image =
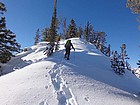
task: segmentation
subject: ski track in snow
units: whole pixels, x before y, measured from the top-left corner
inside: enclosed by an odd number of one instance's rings
[[[58,105],[78,105],[74,96],[71,89],[66,85],[66,81],[62,78],[61,73],[62,71],[61,70],[62,64],[55,64],[53,68],[51,69],[49,73],[51,77],[51,81],[54,87],[55,91],[55,92],[57,95]]]

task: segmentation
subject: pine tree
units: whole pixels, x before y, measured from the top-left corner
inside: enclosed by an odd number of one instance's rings
[[[132,71],[131,66],[127,61],[126,59],[126,66],[127,70],[128,70]]]
[[[95,38],[94,30],[92,25],[90,23],[89,28],[89,40],[92,44]]]
[[[102,53],[105,49],[103,48],[107,48],[105,46],[106,40],[106,36],[107,36],[105,32],[94,32],[94,39],[93,43],[95,44],[96,48],[100,50]]]
[[[59,26],[59,22],[56,15],[57,15],[57,11],[56,13],[57,9],[56,8],[57,0],[54,0],[54,10],[52,18],[51,25],[49,29],[49,32],[47,38],[50,44],[50,49],[49,50],[51,51],[47,51],[51,53],[47,55],[52,55],[54,48],[56,52],[57,49],[58,51],[58,45],[59,47],[58,43],[58,39],[60,39],[56,37],[58,37],[57,30],[58,28],[59,30],[58,24]]]
[[[67,35],[66,37],[67,34],[67,30],[66,23],[66,17],[63,22],[63,32],[66,39]]]
[[[70,24],[69,23],[67,34],[68,38],[78,37],[77,33],[77,29],[76,24],[74,20],[75,19],[71,19]]]
[[[108,43],[108,47],[104,46],[103,49],[103,54],[107,55],[106,56],[110,57],[111,53],[110,47],[112,46],[109,44]]]
[[[127,0],[126,6],[131,9],[133,13],[138,14],[140,14],[140,0]]]
[[[89,42],[89,28],[90,24],[88,20],[86,27],[85,25],[84,35],[87,42],[88,40]]]
[[[35,39],[34,45],[38,44],[40,39],[40,32],[38,28],[36,34],[36,35],[34,39]]]
[[[84,34],[84,36],[86,40],[87,41],[93,43],[95,36],[94,35],[94,31],[93,27],[88,20],[86,27],[85,25]]]
[[[140,67],[140,60],[139,59],[137,64],[139,69]]]
[[[48,37],[49,35],[49,31],[50,29],[49,28],[45,28],[42,32],[42,41],[49,41]]]
[[[99,43],[99,48],[101,51],[102,53],[104,51],[103,46],[105,45],[106,41],[105,37],[108,36],[104,33],[106,32],[99,32],[99,34],[97,35],[99,35],[98,39]]]
[[[111,66],[115,72],[116,73],[121,74],[125,73],[125,66],[123,62],[120,58],[120,55],[116,52],[118,51],[115,51],[112,56],[111,61]]]
[[[121,50],[121,55],[120,53],[121,57],[121,58],[124,64],[125,64],[125,59],[129,59],[129,58],[127,54],[126,48],[126,44],[122,44],[121,48],[120,46]]]
[[[0,16],[0,62],[2,62],[2,60],[4,57],[4,50],[3,52],[4,48],[5,42],[4,44],[5,40],[4,42],[5,35],[5,31],[4,30],[6,26],[5,19],[5,17]],[[2,13],[6,12],[6,8],[4,4],[1,2],[0,3],[0,14],[4,14]]]
[[[0,4],[0,14],[2,14],[7,11],[5,4],[4,5],[1,1]]]
[[[83,28],[80,26],[77,33],[78,37],[82,38],[83,32]]]
[[[52,47],[54,47],[55,43],[55,38],[57,34],[56,29],[56,19],[57,21],[56,14],[57,16],[56,7],[57,0],[54,0],[54,10],[51,22],[51,27],[50,25],[49,32],[48,39]]]
[[[55,25],[56,21],[55,17],[52,17],[52,21],[51,26],[49,30],[48,40],[51,44],[53,48],[55,44],[56,33],[56,29]]]
[[[124,68],[125,67],[129,70],[131,70],[131,66],[128,62],[127,60],[130,59],[128,56],[126,49],[126,44],[122,44],[121,48],[120,46],[121,49],[120,58],[124,64]]]
[[[64,18],[60,17],[60,22],[62,25],[63,34],[62,32],[61,35],[62,36],[66,39],[68,37],[67,34],[67,29],[66,22],[66,18]]]
[[[58,51],[59,50],[59,46],[60,36],[57,36],[56,38],[56,42],[55,51]]]
[[[15,37],[16,39],[16,35],[10,30],[6,29],[6,27],[5,27],[1,29],[0,30],[0,40],[1,38],[0,43],[0,49],[1,57],[0,62],[5,63],[11,59],[11,56],[13,56],[13,52],[19,52],[20,50],[20,45],[17,43]]]
[[[93,43],[96,47],[97,46],[98,36],[99,32],[98,31],[94,31],[93,40],[92,44]]]
[[[126,6],[132,10],[132,13],[136,14],[140,14],[140,0],[127,0]],[[140,24],[140,16],[138,16],[137,20]],[[140,30],[140,25],[139,28]]]
[[[101,44],[102,42],[103,46],[106,42],[106,36],[107,36],[105,32],[99,32],[99,38]]]
[[[5,43],[6,29],[6,24],[5,17],[1,16],[0,16],[0,62],[3,62],[4,57],[5,59],[4,55],[6,55],[5,52],[7,51],[3,51],[6,49],[4,49],[5,47]],[[0,3],[0,14],[4,14],[2,13],[6,12],[6,7],[5,6],[1,1]]]
[[[16,39],[16,35],[10,30],[6,28],[6,22],[5,17],[1,16],[0,19],[0,61],[1,63],[5,63],[11,59],[11,56],[13,56],[13,52],[19,52],[20,50],[20,45],[17,43],[15,37]],[[0,12],[2,15],[5,11],[6,13],[6,8],[4,4],[0,2]]]

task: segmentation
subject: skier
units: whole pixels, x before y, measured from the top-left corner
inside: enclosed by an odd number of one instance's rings
[[[74,52],[75,50],[74,46],[73,48],[73,43],[72,45],[71,40],[67,40],[66,44],[65,45],[66,50],[64,58],[68,58],[66,59],[69,60],[71,47],[74,49]]]

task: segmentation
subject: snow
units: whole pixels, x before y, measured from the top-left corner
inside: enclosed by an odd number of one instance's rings
[[[140,79],[140,68],[134,68],[133,71],[136,76]]]
[[[29,50],[25,52],[20,53],[10,61],[2,67],[4,75],[0,77],[0,85],[1,83],[0,90],[1,90],[0,95],[0,104],[3,105],[140,105],[140,80],[134,75],[128,71],[123,75],[118,75],[111,69],[110,64],[110,59],[104,56],[101,52],[96,49],[94,45],[87,43],[83,40],[78,38],[71,39],[76,51],[71,50],[70,60],[64,60],[64,45],[66,41],[62,40],[60,43],[60,51],[54,53],[50,58],[43,54],[44,49],[45,50],[47,43],[43,42],[36,45],[28,48]]]

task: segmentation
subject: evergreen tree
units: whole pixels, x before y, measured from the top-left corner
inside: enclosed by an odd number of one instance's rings
[[[47,37],[47,38],[50,43],[50,44],[52,47],[53,49],[55,47],[55,52],[57,50],[59,45],[58,46],[59,37],[57,33],[57,29],[59,29],[59,23],[58,19],[53,16],[52,19],[51,27],[50,27],[48,36]],[[56,45],[57,46],[55,46],[55,45]]]
[[[65,38],[65,39],[68,38],[67,33],[66,18],[62,18],[61,16],[60,21],[61,25],[62,23],[62,27],[63,33],[62,31],[61,36]]]
[[[63,22],[63,32],[66,39],[67,35],[66,37],[67,34],[67,30],[66,23],[66,17]]]
[[[116,51],[112,53],[111,66],[115,71],[115,72],[120,74],[125,73],[125,69],[131,70],[131,66],[127,61],[127,59],[129,59],[127,54],[126,53],[126,45],[125,44],[121,44],[123,45],[119,48],[121,48],[121,53],[120,54],[116,53],[118,52]],[[136,63],[139,64],[140,64],[140,63]]]
[[[7,52],[3,50],[5,50],[4,47],[5,49],[5,44],[6,30],[6,24],[5,17],[0,16],[0,62],[7,62],[5,61],[4,61],[4,57],[5,59],[4,54],[6,56],[5,52]],[[0,3],[0,14],[4,14],[2,13],[6,12],[6,8],[4,4],[1,2]]]
[[[6,22],[5,17],[1,16],[0,17],[0,61],[1,63],[5,63],[11,59],[11,56],[13,56],[13,52],[19,52],[20,50],[20,45],[17,43],[15,37],[16,39],[16,35],[10,30],[6,28]],[[0,2],[0,12],[2,15],[5,11],[6,13],[6,8],[4,4]]]
[[[4,5],[1,1],[0,4],[0,14],[2,14],[7,11],[5,4]]]
[[[59,46],[60,36],[57,36],[56,38],[56,42],[55,51],[58,51],[59,50]]]
[[[108,36],[104,33],[106,32],[95,32],[94,35],[94,43],[97,49],[98,49],[102,52],[104,52],[105,49],[103,48],[107,48],[105,46],[106,40],[106,36]]]
[[[98,36],[99,32],[95,31],[94,34],[93,38],[93,42],[92,43],[96,46],[97,46]]]
[[[120,53],[121,57],[121,58],[124,64],[125,64],[125,59],[129,59],[129,58],[127,54],[126,48],[126,44],[122,44],[121,48],[120,46],[121,50],[121,55]]]
[[[56,24],[55,26],[56,22],[56,18],[54,17],[52,17],[52,21],[51,26],[49,30],[49,32],[48,39],[52,46],[53,48],[55,44],[55,39],[57,34],[56,33]]]
[[[0,61],[1,63],[4,57],[4,48],[5,42],[4,44],[5,40],[4,42],[5,35],[5,33],[4,29],[6,28],[5,17],[2,17],[1,15],[5,12],[7,11],[5,6],[1,1],[0,3]]]
[[[36,35],[34,39],[35,39],[34,45],[38,44],[40,39],[40,32],[38,28],[36,34]]]
[[[108,47],[104,46],[103,47],[103,54],[104,54],[109,57],[110,57],[111,53],[110,47],[111,45],[109,43]]]
[[[56,35],[57,35],[56,26],[56,18],[57,20],[56,16],[57,12],[56,14],[56,6],[57,0],[54,0],[54,10],[52,18],[51,25],[49,29],[48,41],[49,41],[52,48],[54,48]]]
[[[86,27],[85,25],[84,36],[86,40],[87,41],[88,41],[92,43],[93,43],[94,37],[94,32],[93,27],[90,23],[88,20]]]
[[[126,6],[131,9],[134,14],[140,14],[140,0],[127,0]],[[137,20],[140,24],[140,16],[138,16]],[[140,30],[140,25],[139,28]]]
[[[116,50],[112,55],[111,62],[111,66],[115,72],[116,73],[121,74],[125,73],[125,66],[123,62],[120,58],[120,56]]]
[[[57,11],[56,7],[57,1],[58,0],[54,0],[54,10],[52,18],[51,25],[49,29],[48,36],[47,34],[47,39],[49,42],[50,47],[48,52],[49,52],[48,56],[52,55],[54,49],[55,47],[55,51],[58,50],[58,41],[59,37],[58,39],[57,29],[59,29],[58,24],[59,26],[59,22],[56,16],[57,14],[56,10]]]
[[[42,41],[49,41],[48,37],[49,35],[49,31],[50,29],[49,28],[45,28],[42,33]]]
[[[80,26],[77,33],[78,37],[82,38],[83,32],[83,28]]]
[[[137,64],[139,69],[140,67],[140,60],[139,59]]]
[[[104,33],[106,32],[99,32],[99,34],[97,35],[99,35],[98,39],[99,43],[99,48],[101,51],[102,53],[104,51],[103,46],[105,45],[106,41],[105,37],[108,36]]]
[[[92,44],[95,38],[94,30],[92,25],[90,23],[89,28],[89,40]]]
[[[127,70],[128,70],[132,71],[131,66],[126,60],[126,66]]]
[[[89,42],[89,28],[90,24],[88,20],[86,27],[85,25],[84,35],[87,42],[88,40]]]
[[[66,38],[69,38],[78,37],[77,33],[77,29],[76,24],[74,20],[75,19],[71,19],[70,23],[68,27],[67,35],[68,37]]]
[[[133,13],[138,14],[140,14],[140,0],[127,0],[127,4],[126,2],[127,7],[131,9]]]
[[[20,45],[17,43],[15,37],[16,39],[16,35],[10,30],[6,29],[6,27],[2,28],[0,30],[0,51],[1,57],[0,58],[0,62],[4,63],[10,60],[11,58],[12,55],[13,57],[13,52],[19,52],[20,50]],[[3,21],[5,21],[5,18],[2,18]]]
[[[106,42],[106,36],[107,36],[105,32],[99,32],[99,37],[98,37],[100,41],[101,44],[102,42],[103,46]]]

